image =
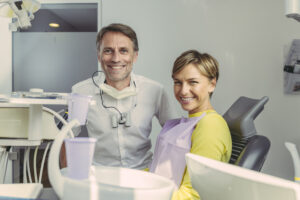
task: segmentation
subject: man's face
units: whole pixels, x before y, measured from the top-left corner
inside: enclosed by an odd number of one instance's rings
[[[106,32],[103,37],[100,45],[100,49],[98,53],[98,59],[104,72],[106,76],[106,83],[113,86],[120,83],[125,84],[124,87],[127,87],[130,81],[130,74],[132,70],[133,63],[136,61],[138,53],[134,51],[133,42],[128,37],[121,33],[117,32]]]

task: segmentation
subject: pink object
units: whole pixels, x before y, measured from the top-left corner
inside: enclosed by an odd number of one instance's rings
[[[89,173],[90,167],[92,163],[94,152],[96,139],[94,138],[82,137],[78,137],[76,138],[69,138],[64,140],[66,145],[67,164],[68,168],[67,171],[67,175],[69,178],[78,179],[86,179],[89,177]]]
[[[158,136],[154,152],[153,160],[150,167],[150,172],[160,175],[173,180],[178,187],[180,186],[186,165],[185,158],[186,153],[190,152],[191,144],[191,136],[194,129],[199,120],[205,116],[205,112],[199,117],[185,118],[169,120],[166,122],[162,130]]]

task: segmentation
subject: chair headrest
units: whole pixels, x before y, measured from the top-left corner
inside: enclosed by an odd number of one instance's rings
[[[268,102],[269,98],[265,96],[260,99],[253,99],[246,97],[242,96],[233,103],[233,104],[226,112],[223,116],[227,123],[229,127],[231,134],[242,138],[247,138],[252,136],[256,134],[256,128],[255,130],[254,120],[261,112],[264,108],[264,105]]]

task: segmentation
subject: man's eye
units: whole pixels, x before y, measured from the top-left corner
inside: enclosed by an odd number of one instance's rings
[[[123,54],[127,53],[129,51],[126,49],[122,49],[119,51]]]
[[[182,82],[176,81],[174,81],[174,85],[180,85],[181,83]]]
[[[104,49],[103,53],[104,52],[106,54],[111,54],[112,52],[112,50],[110,49]]]

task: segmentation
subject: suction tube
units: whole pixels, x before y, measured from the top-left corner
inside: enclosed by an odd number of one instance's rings
[[[81,125],[80,124],[78,120],[73,120],[66,125],[65,124],[59,134],[56,136],[51,148],[49,156],[48,167],[48,176],[51,184],[53,188],[61,200],[63,196],[64,179],[62,175],[61,174],[59,167],[59,156],[61,147],[63,143],[64,138],[66,137],[68,133],[73,127]]]
[[[295,182],[296,182],[300,183],[300,161],[298,152],[295,144],[289,142],[285,142],[285,145],[286,147],[289,151],[292,157],[294,166],[294,176],[295,176],[294,178]]]

